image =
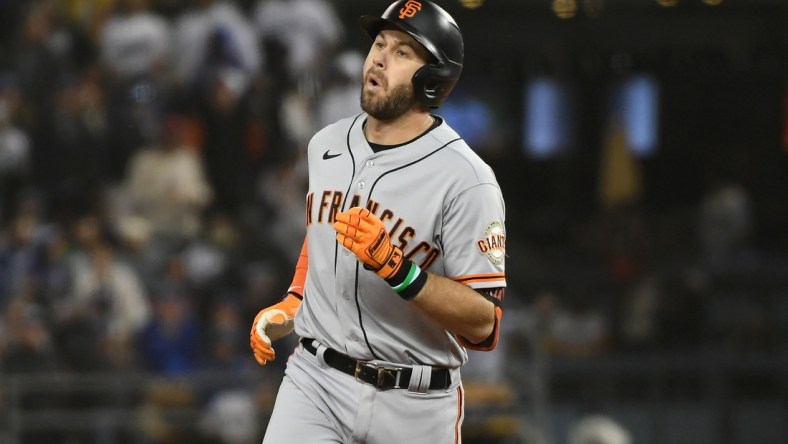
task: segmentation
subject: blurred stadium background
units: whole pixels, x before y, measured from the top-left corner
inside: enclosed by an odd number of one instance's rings
[[[441,113],[495,169],[506,199],[509,248],[505,331],[496,352],[472,355],[464,374],[467,400],[465,443],[612,444],[773,444],[788,442],[788,85],[788,1],[777,0],[441,0],[463,29],[467,49],[463,78]],[[358,75],[369,43],[354,21],[362,13],[381,13],[388,0],[0,0],[0,443],[260,443],[292,340],[277,344],[279,360],[259,368],[248,351],[247,332],[256,310],[277,300],[288,283],[303,234],[304,150],[311,134],[326,123],[357,111]]]

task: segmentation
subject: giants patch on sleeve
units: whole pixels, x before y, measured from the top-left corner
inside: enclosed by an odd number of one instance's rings
[[[503,225],[498,221],[494,221],[487,226],[483,238],[477,241],[477,246],[480,253],[485,254],[492,263],[496,265],[499,265],[503,263],[505,258],[505,235]]]

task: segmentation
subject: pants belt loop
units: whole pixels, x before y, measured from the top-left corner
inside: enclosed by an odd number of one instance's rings
[[[312,346],[316,348],[316,352],[315,355],[322,368],[328,368],[329,366],[325,359],[325,353],[328,348],[316,340],[312,340]]]
[[[412,367],[412,372],[408,387],[408,392],[419,393],[427,393],[429,390],[431,380],[432,370],[432,366],[414,365]]]

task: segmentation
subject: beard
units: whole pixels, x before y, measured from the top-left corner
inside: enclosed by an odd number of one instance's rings
[[[413,89],[412,84],[408,84],[398,85],[390,90],[389,96],[378,99],[374,98],[366,89],[362,87],[361,96],[361,108],[369,115],[378,120],[385,121],[393,120],[403,115],[412,108],[416,101]]]

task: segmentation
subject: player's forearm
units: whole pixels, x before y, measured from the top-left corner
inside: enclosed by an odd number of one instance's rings
[[[495,324],[495,309],[492,303],[470,287],[441,276],[429,273],[426,283],[419,293],[410,301],[416,308],[447,331],[461,336],[474,343],[480,343],[490,336]]]

